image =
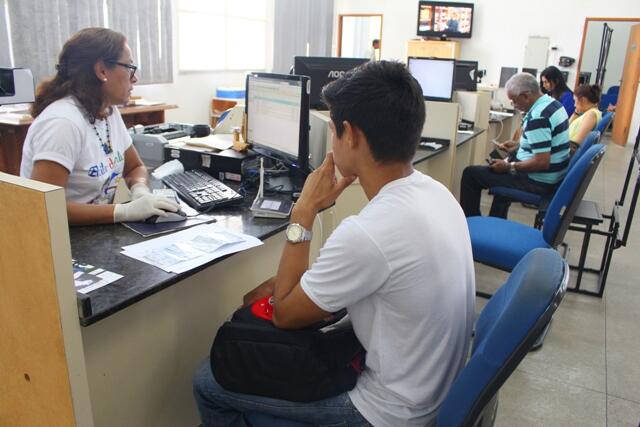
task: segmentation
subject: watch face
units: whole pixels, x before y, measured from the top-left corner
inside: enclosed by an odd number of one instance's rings
[[[288,226],[286,234],[287,235],[287,239],[290,241],[296,242],[301,241],[303,232],[302,228],[296,224],[292,224]]]

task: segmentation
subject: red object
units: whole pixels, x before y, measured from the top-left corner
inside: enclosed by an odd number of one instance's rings
[[[273,296],[268,296],[270,297],[265,297],[257,301],[252,305],[251,310],[253,315],[259,318],[270,321],[272,320],[273,310]]]

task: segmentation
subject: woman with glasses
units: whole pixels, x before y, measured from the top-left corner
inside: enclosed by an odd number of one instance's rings
[[[137,152],[116,106],[127,103],[136,80],[136,66],[132,64],[132,53],[123,34],[104,28],[86,28],[73,35],[65,44],[60,52],[55,76],[39,85],[31,113],[35,119],[29,128],[23,149],[21,176],[65,187],[69,224],[93,224],[143,220],[153,215],[167,216],[166,211],[176,212],[180,206],[164,198],[152,195],[147,185],[148,173]],[[130,190],[132,202],[124,204],[113,204],[117,184],[123,179]]]

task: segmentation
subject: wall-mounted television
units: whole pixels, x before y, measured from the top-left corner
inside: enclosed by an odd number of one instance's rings
[[[419,1],[417,35],[425,37],[437,37],[444,39],[449,37],[456,38],[470,38],[472,34],[472,28],[474,4],[470,3],[427,1]]]

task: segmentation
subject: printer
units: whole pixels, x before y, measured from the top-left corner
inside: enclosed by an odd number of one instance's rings
[[[165,162],[164,148],[165,144],[170,141],[179,138],[186,137],[191,135],[193,126],[189,124],[171,123],[164,123],[145,126],[137,125],[129,129],[135,147],[146,166],[150,168],[154,168],[159,166]]]

